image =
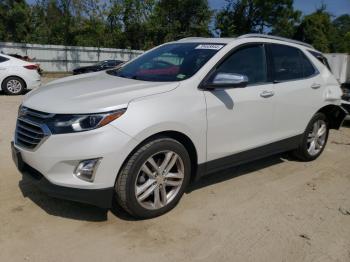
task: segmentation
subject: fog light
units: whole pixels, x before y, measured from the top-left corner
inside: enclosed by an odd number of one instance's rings
[[[86,181],[91,182],[94,180],[95,173],[97,169],[100,162],[101,158],[95,158],[97,159],[93,159],[85,160],[81,161],[77,166],[74,172],[75,175],[79,178]]]

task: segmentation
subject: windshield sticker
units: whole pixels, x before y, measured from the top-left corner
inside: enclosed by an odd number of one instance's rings
[[[215,50],[219,50],[225,45],[209,44],[202,44],[198,45],[195,49],[208,49]]]
[[[178,79],[182,79],[186,77],[187,76],[183,74],[179,74],[176,76]]]

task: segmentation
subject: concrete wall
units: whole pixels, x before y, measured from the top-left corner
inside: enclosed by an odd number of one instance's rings
[[[328,54],[324,54],[327,59],[332,71],[332,72],[336,77],[340,83],[345,84],[345,83],[350,84],[350,55],[349,55],[345,53],[330,53]]]
[[[143,53],[143,51],[137,50],[117,49],[107,48],[85,47],[73,46],[51,45],[26,44],[18,43],[0,42],[0,52],[7,54],[18,54],[23,56],[25,55],[33,58],[35,62],[39,63],[42,69],[47,72],[68,72],[77,67],[91,65],[103,60],[109,59],[113,59],[127,61]]]

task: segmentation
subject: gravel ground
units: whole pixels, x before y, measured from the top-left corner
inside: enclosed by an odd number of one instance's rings
[[[308,163],[297,162],[280,155],[268,158],[212,175],[194,184],[176,208],[164,216],[152,220],[135,221],[121,211],[108,212],[91,206],[52,198],[40,192],[28,182],[22,180],[11,159],[10,150],[10,143],[15,125],[16,113],[22,98],[0,95],[0,261],[120,261],[319,261],[350,261],[350,123],[338,130],[331,132],[327,148],[318,160]]]

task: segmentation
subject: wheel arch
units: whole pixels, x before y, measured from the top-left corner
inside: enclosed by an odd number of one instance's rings
[[[148,142],[154,140],[158,138],[171,138],[177,141],[183,145],[187,151],[189,155],[191,162],[191,181],[195,180],[196,178],[198,166],[198,155],[197,150],[194,143],[193,142],[187,135],[179,131],[167,130],[168,131],[163,131],[153,134],[149,136],[143,140],[131,151],[123,162],[123,163],[119,171],[118,176],[123,167],[134,153],[141,147]]]
[[[25,80],[21,77],[17,75],[8,75],[10,76],[6,76],[2,81],[0,87],[1,85],[1,90],[3,90],[3,86],[5,82],[8,78],[14,77],[18,78],[23,81],[24,85],[24,89],[28,88],[27,87],[27,84]]]
[[[318,110],[317,113],[321,113],[325,114],[329,122],[329,128],[332,129],[339,129],[341,126],[346,116],[346,113],[342,107],[337,105],[329,104],[331,105],[327,105]]]

